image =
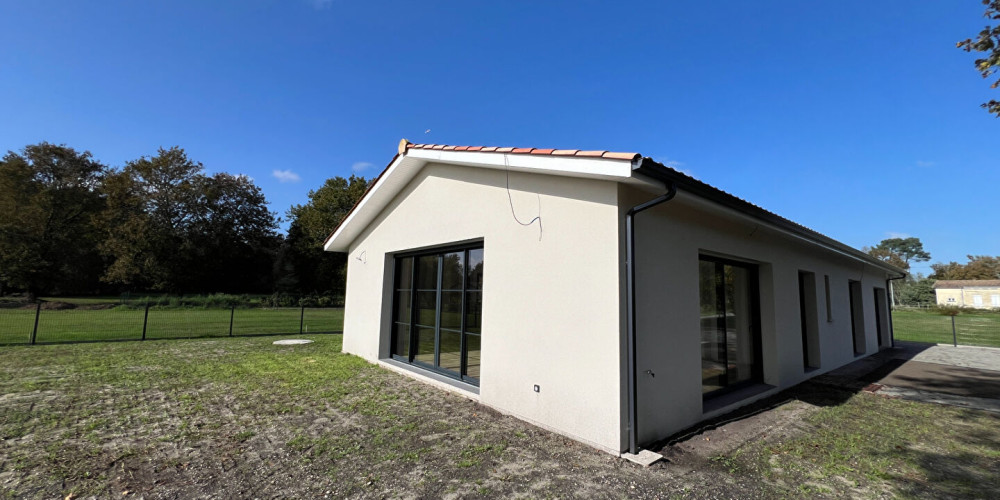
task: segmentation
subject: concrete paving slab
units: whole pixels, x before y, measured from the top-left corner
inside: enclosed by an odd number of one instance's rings
[[[890,397],[894,397],[909,400],[933,403],[988,411],[1000,414],[1000,400],[963,396],[958,396],[937,392],[924,391],[907,388],[886,386],[879,389],[876,394]]]
[[[939,344],[933,345],[905,342],[897,342],[897,347],[901,350],[893,357],[909,359],[916,361],[987,370],[1000,371],[1000,348],[943,345]]]
[[[642,449],[638,454],[624,453],[623,452],[622,457],[634,463],[647,467],[662,459],[663,455],[648,450]]]
[[[876,382],[886,386],[906,388],[923,391],[935,392],[960,396],[1000,400],[1000,371],[985,370],[960,366],[953,366],[942,364],[909,360]]]

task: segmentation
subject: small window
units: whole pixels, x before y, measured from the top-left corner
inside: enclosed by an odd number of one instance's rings
[[[982,307],[983,303],[983,299],[982,296],[977,294],[973,296],[973,301],[975,306],[978,307]]]
[[[956,302],[956,299],[953,297],[948,297],[947,300],[947,302],[952,303]]]
[[[825,298],[825,302],[827,322],[833,322],[833,317],[831,297],[831,292],[830,279],[829,275],[824,275]]]
[[[996,308],[1000,308],[1000,294],[992,294],[991,297],[991,301],[992,307]]]

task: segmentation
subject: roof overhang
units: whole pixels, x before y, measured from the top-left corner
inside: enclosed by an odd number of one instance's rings
[[[463,151],[413,148],[403,145],[400,152],[390,163],[348,215],[334,231],[324,244],[324,251],[347,252],[350,245],[364,230],[427,164],[433,163],[518,172],[592,179],[626,183],[649,188],[653,183],[647,177],[634,175],[633,168],[642,159],[639,155],[608,158],[570,155],[561,156],[549,154],[518,154],[507,151]]]
[[[878,268],[901,277],[906,277],[906,271],[876,258],[870,255],[776,214],[731,194],[654,161],[647,157],[636,163],[634,170],[638,173],[665,183],[673,183],[679,191],[690,193],[694,197],[716,206],[736,217],[749,219],[772,228],[793,238],[807,242],[843,256]]]
[[[427,164],[443,164],[517,172],[594,179],[629,184],[648,191],[662,190],[664,184],[671,183],[679,190],[717,206],[735,217],[748,218],[792,237],[902,277],[906,275],[905,271],[851,247],[724,191],[635,153],[612,153],[604,151],[557,150],[551,149],[462,147],[435,145],[413,145],[403,139],[400,143],[398,153],[324,243],[324,251],[346,252],[355,240]]]

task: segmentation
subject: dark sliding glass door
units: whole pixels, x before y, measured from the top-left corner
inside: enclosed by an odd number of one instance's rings
[[[482,300],[483,249],[480,245],[400,255],[395,258],[392,358],[425,367],[477,385],[479,377]]]
[[[716,394],[761,379],[761,366],[757,272],[756,266],[712,257],[702,256],[699,262],[699,276],[701,325],[700,327],[703,395]]]

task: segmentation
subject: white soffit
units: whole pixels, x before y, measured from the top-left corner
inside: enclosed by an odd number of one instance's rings
[[[511,154],[495,152],[481,152],[415,149],[411,148],[393,162],[376,183],[324,244],[324,251],[347,252],[350,245],[427,163],[435,163],[459,165],[475,168],[502,169],[519,172],[596,179],[647,186],[650,182],[643,178],[634,178],[632,172],[633,160],[614,159],[593,157]]]

